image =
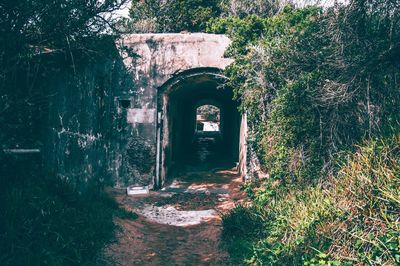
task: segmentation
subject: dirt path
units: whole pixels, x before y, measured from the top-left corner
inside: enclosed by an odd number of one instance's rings
[[[221,223],[221,214],[226,212],[234,206],[236,202],[243,198],[243,194],[240,190],[241,179],[235,171],[226,170],[211,173],[201,172],[190,173],[177,178],[173,183],[161,191],[151,192],[148,196],[136,197],[128,196],[122,190],[110,190],[111,195],[126,209],[135,211],[140,217],[136,220],[126,220],[117,218],[116,222],[122,228],[117,237],[117,242],[107,247],[106,254],[110,261],[118,265],[230,265],[228,254],[221,249],[220,245]]]

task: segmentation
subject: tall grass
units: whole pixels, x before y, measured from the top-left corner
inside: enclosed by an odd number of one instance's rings
[[[363,143],[354,153],[350,153],[338,163],[339,171],[333,176],[325,178],[323,182],[306,185],[281,185],[270,179],[258,186],[254,186],[250,192],[253,198],[253,206],[246,210],[243,206],[239,206],[223,218],[225,243],[234,260],[251,265],[352,265],[400,265],[400,136],[389,139],[373,140]],[[249,230],[246,234],[234,234],[232,228],[243,228],[239,231]],[[255,208],[257,215],[253,215]]]
[[[347,257],[353,258],[360,262],[371,265],[379,265],[383,264],[390,265],[400,264],[400,136],[387,140],[373,140],[359,147],[357,152],[350,156],[339,172],[337,178],[332,181],[332,187],[328,194],[334,201],[334,206],[341,215],[334,220],[341,226],[336,229],[330,228],[324,232],[334,240],[328,251],[332,254],[343,254]]]

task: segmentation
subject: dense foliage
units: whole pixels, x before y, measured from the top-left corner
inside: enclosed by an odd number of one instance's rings
[[[263,264],[298,264],[319,258],[324,264],[330,259],[344,263],[395,264],[399,262],[399,229],[400,207],[398,195],[400,174],[396,165],[399,161],[398,146],[398,136],[400,129],[400,91],[398,82],[400,74],[400,2],[372,0],[366,1],[353,0],[346,6],[337,5],[326,9],[311,7],[300,9],[287,7],[273,17],[265,18],[253,15],[241,18],[231,17],[213,19],[208,26],[208,31],[228,34],[234,41],[226,53],[236,60],[226,71],[243,111],[247,113],[252,143],[269,178],[255,187],[247,189],[253,197],[255,207],[251,215],[241,206],[224,219],[225,228],[231,228],[230,223],[241,223],[239,216],[248,221],[250,216],[263,223],[263,230],[257,229],[255,234],[245,234],[241,237],[228,238],[229,246],[234,256],[240,254],[247,263]],[[359,179],[367,180],[363,190],[355,189],[362,184]],[[356,143],[364,143],[360,149],[355,149]],[[360,200],[359,204],[351,205],[356,199]]]
[[[170,0],[163,1],[153,0],[132,0],[132,5],[130,11],[130,19],[123,23],[121,29],[130,32],[157,32],[161,33],[166,32],[180,32],[184,31],[193,32],[205,31],[207,22],[211,19],[218,17],[245,17],[250,14],[256,14],[262,17],[268,17],[274,15],[281,7],[280,2],[276,0],[259,0],[255,1],[245,0],[185,0],[178,1]]]
[[[248,115],[257,147],[265,166],[270,174],[288,182],[310,176],[310,171],[329,168],[334,154],[367,136],[389,134],[399,129],[400,114],[398,110],[399,98],[398,88],[399,40],[399,27],[395,27],[390,21],[390,14],[377,14],[369,12],[366,5],[354,7],[338,7],[323,11],[317,8],[297,9],[287,8],[280,14],[271,18],[263,19],[256,16],[250,16],[243,19],[232,18],[220,19],[211,24],[210,31],[230,34],[234,42],[227,53],[237,60],[227,71],[237,95]],[[359,14],[364,6],[365,13]]]
[[[26,59],[28,57],[43,52],[49,52],[49,50],[61,50],[68,51],[75,49],[81,49],[83,50],[94,49],[92,42],[101,37],[106,33],[111,34],[117,19],[110,14],[125,4],[128,0],[92,1],[76,1],[62,0],[58,1],[36,0],[33,1],[1,1],[0,6],[0,63],[2,67],[6,66],[10,68],[10,64],[15,64],[15,61]]]
[[[364,142],[353,154],[349,153],[342,161],[337,175],[314,185],[302,185],[282,186],[276,180],[268,179],[259,184],[247,184],[246,189],[253,202],[253,207],[238,206],[223,218],[224,239],[233,259],[236,264],[267,265],[395,265],[400,264],[400,196],[399,192],[400,180],[400,137]]]
[[[199,107],[198,106],[196,114],[201,116],[207,121],[211,121],[218,122],[220,119],[220,109],[217,107],[213,105],[203,105]]]
[[[284,1],[272,0],[220,0],[220,5],[222,12],[222,17],[236,17],[243,18],[251,14],[256,15],[260,17],[269,17],[274,15],[278,12]]]
[[[31,157],[21,161],[11,157],[3,157],[0,164],[0,260],[2,265],[101,265],[107,261],[102,254],[102,250],[107,243],[114,239],[115,226],[112,217],[135,218],[135,214],[119,209],[117,203],[103,193],[95,190],[82,194],[76,193],[66,182],[51,176],[41,176],[40,171],[40,163],[38,159]],[[25,167],[20,167],[22,162]]]
[[[147,0],[141,1],[137,0],[133,0],[130,13],[131,20],[127,22],[128,30],[136,32],[176,32],[187,31],[194,32],[203,30],[205,28],[205,24],[210,18],[218,16],[221,12],[218,4],[219,0],[191,0],[177,1],[169,0],[165,1],[151,0]]]
[[[114,202],[96,189],[94,193],[79,193],[50,173],[43,173],[42,164],[38,156],[23,155],[19,157],[5,154],[2,148],[17,147],[40,147],[40,140],[43,136],[43,128],[49,116],[48,109],[50,99],[47,78],[61,70],[75,70],[78,65],[95,57],[115,54],[115,44],[109,37],[116,36],[113,30],[115,21],[109,13],[120,8],[128,0],[84,1],[59,0],[55,1],[41,0],[29,1],[1,1],[0,6],[0,196],[0,265],[96,265],[100,263],[98,256],[106,243],[113,239],[114,229],[113,216],[121,212]]]

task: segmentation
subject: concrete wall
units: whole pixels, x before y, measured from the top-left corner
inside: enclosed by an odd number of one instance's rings
[[[248,115],[244,114],[241,119],[240,131],[239,146],[239,165],[238,163],[239,172],[241,173],[243,181],[247,179],[246,173],[247,174],[248,165],[247,154],[248,147],[247,140],[248,129],[247,120],[247,116]]]
[[[224,57],[224,51],[231,42],[226,36],[200,33],[191,34],[139,34],[127,35],[116,42],[119,52],[115,51],[114,43],[110,44],[110,56],[87,60],[86,54],[74,54],[72,59],[70,53],[57,52],[35,57],[37,68],[32,70],[30,66],[23,66],[11,76],[7,91],[1,94],[0,103],[4,101],[7,105],[0,117],[2,128],[0,136],[3,150],[16,148],[41,149],[45,174],[56,175],[79,188],[89,187],[92,183],[96,185],[113,185],[117,187],[125,187],[129,185],[154,185],[156,176],[157,146],[158,115],[163,109],[160,99],[160,91],[170,83],[190,76],[190,71],[204,68],[223,69],[233,61]],[[31,76],[30,83],[25,81]],[[188,78],[186,83],[193,82]]]
[[[124,65],[130,74],[134,84],[134,89],[124,88],[115,99],[124,99],[129,101],[129,106],[124,108],[119,106],[118,112],[122,118],[126,116],[127,125],[119,133],[119,142],[121,146],[114,155],[115,178],[117,186],[136,185],[148,185],[153,186],[155,182],[156,172],[157,138],[157,111],[157,91],[165,83],[181,72],[186,70],[205,67],[212,67],[223,69],[233,60],[224,58],[224,51],[231,42],[226,36],[200,33],[190,34],[137,34],[124,36],[118,43],[124,52],[122,54]]]
[[[46,64],[46,69],[35,71],[36,85],[28,86],[21,80],[21,91],[16,91],[10,84],[9,91],[0,100],[15,98],[15,106],[8,111],[9,115],[0,117],[4,125],[9,125],[0,136],[3,149],[18,148],[40,149],[46,174],[56,175],[79,188],[85,188],[91,184],[124,187],[131,185],[154,185],[157,173],[160,169],[156,167],[157,155],[157,136],[161,138],[158,117],[162,117],[163,102],[159,99],[164,97],[162,88],[166,88],[168,84],[184,78],[187,86],[191,87],[190,71],[209,68],[222,70],[231,63],[231,59],[224,58],[224,52],[231,42],[226,36],[200,33],[190,34],[139,34],[127,35],[117,41],[118,53],[114,50],[114,56],[92,60],[87,60],[85,55],[74,55],[72,62],[69,54],[57,53],[46,55],[38,55],[38,65]],[[27,111],[21,112],[21,105],[26,106]],[[15,80],[21,79],[21,75],[16,75]],[[37,101],[33,106],[31,101]]]
[[[126,118],[120,112],[118,104],[114,99],[127,88],[134,88],[132,81],[121,60],[117,58],[108,58],[103,60],[79,63],[75,69],[66,69],[55,73],[48,79],[48,115],[46,129],[47,133],[42,141],[44,143],[43,156],[46,170],[71,184],[81,190],[94,185],[115,185],[118,180],[120,171],[119,162],[115,161],[116,154],[123,153],[125,149],[119,138],[120,133],[130,129],[126,122]]]
[[[117,45],[126,47],[132,52],[136,53],[137,57],[130,56],[126,53],[124,53],[125,60],[124,61],[125,65],[132,66],[132,72],[133,78],[137,83],[141,100],[151,102],[154,98],[155,89],[163,85],[169,79],[179,72],[193,68],[206,67],[213,67],[223,69],[232,62],[232,59],[224,58],[224,53],[226,49],[231,42],[229,38],[224,35],[208,34],[203,33],[179,34],[137,34],[127,35],[120,40]]]
[[[4,160],[22,163],[19,167],[32,168],[33,163],[37,176],[57,176],[81,191],[93,186],[110,185],[116,181],[115,168],[112,158],[114,149],[118,149],[118,127],[121,123],[114,101],[115,95],[119,95],[124,88],[133,87],[131,78],[118,54],[114,50],[114,57],[88,57],[77,51],[73,51],[74,60],[62,52],[58,51],[46,54],[38,54],[25,64],[21,64],[15,72],[9,71],[15,78],[7,77],[8,83],[0,98],[5,100],[8,107],[5,113],[0,114],[1,127],[0,134],[0,161]],[[110,42],[109,46],[116,51],[114,43]],[[40,168],[37,162],[40,158]],[[16,172],[11,167],[10,172]],[[2,175],[8,171],[1,171]]]

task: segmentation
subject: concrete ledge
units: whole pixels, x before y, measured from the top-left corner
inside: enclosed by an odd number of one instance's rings
[[[13,149],[3,149],[3,152],[6,154],[34,154],[41,153],[41,150],[39,149],[19,149],[15,148]]]

